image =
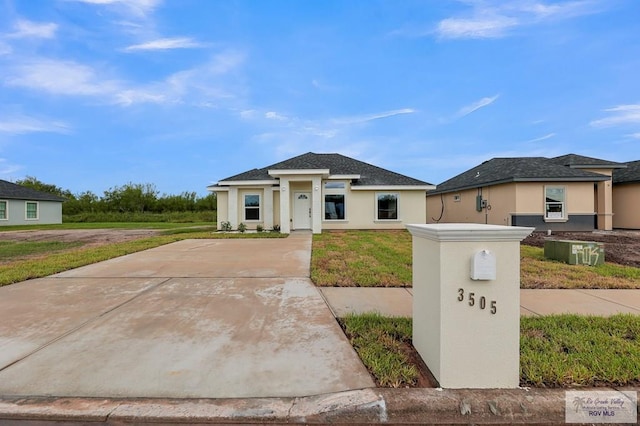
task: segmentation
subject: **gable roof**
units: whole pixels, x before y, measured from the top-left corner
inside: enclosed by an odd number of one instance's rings
[[[640,182],[640,160],[626,163],[627,168],[613,171],[613,183],[616,184],[629,183]]]
[[[55,201],[62,202],[66,200],[59,196],[39,191],[23,186],[12,183],[4,180],[0,180],[0,199],[18,199],[32,201]]]
[[[360,177],[353,180],[352,186],[384,185],[401,186],[433,186],[426,182],[397,173],[336,153],[321,154],[310,152],[271,165],[263,168],[250,170],[221,180],[220,182],[274,180],[269,173],[270,170],[328,170],[330,175],[343,175],[350,176],[356,175]]]
[[[438,185],[436,189],[428,192],[430,194],[436,194],[494,185],[513,182],[578,181],[587,181],[592,182],[610,180],[608,176],[565,166],[557,164],[544,157],[517,157],[515,158],[493,158]]]
[[[549,159],[550,162],[572,168],[612,168],[610,169],[627,168],[624,163],[613,162],[605,160],[589,157],[573,154],[568,154],[566,155],[560,156]]]

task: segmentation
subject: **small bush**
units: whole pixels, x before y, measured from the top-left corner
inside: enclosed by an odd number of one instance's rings
[[[264,229],[263,225],[259,224],[256,226],[256,230],[259,234],[260,233],[264,231]]]
[[[279,233],[281,228],[280,229],[280,225],[277,225],[277,224],[273,226],[272,232],[274,232]]]
[[[228,221],[224,221],[222,222],[221,223],[221,230],[225,232],[229,232],[232,230],[232,226],[230,222]]]
[[[244,223],[240,223],[238,226],[238,230],[240,233],[244,233],[247,229],[247,227]]]

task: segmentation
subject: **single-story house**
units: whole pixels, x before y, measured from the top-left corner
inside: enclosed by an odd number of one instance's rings
[[[429,183],[397,173],[336,153],[315,153],[309,152],[266,167],[247,171],[221,180],[206,189],[217,194],[218,229],[227,221],[235,230],[241,222],[249,229],[255,229],[260,225],[265,229],[280,228],[281,232],[288,233],[292,230],[308,229],[316,233],[329,229],[403,229],[407,223],[424,223],[426,214],[425,197],[426,191],[435,187]]]
[[[636,229],[640,229],[640,160],[626,163],[626,168],[613,170],[613,201],[615,214],[613,218],[613,224],[614,228]]]
[[[39,191],[3,180],[0,180],[0,226],[19,225],[46,224],[57,224],[62,223],[62,204],[65,200],[64,198],[51,194]]]
[[[591,231],[595,229],[612,230],[613,224],[612,172],[628,167],[624,164],[572,154],[552,158],[538,157],[493,158],[438,185],[436,189],[427,192],[427,222],[463,222],[535,227],[539,231],[553,230],[562,231]]]

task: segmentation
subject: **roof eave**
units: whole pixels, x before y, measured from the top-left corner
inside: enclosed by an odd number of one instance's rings
[[[496,181],[480,183],[478,184],[463,186],[450,189],[438,190],[429,191],[429,195],[437,195],[437,194],[454,192],[491,186],[508,183],[525,182],[587,182],[606,181],[612,179],[608,176],[602,175],[603,176],[583,177],[556,177],[534,178],[510,178]]]

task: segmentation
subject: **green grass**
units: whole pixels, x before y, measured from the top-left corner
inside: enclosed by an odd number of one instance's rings
[[[29,230],[55,230],[78,229],[166,229],[216,226],[210,222],[193,222],[187,223],[165,222],[107,222],[83,223],[68,223],[45,225],[26,225],[4,226],[0,226],[0,233],[4,231]]]
[[[185,239],[227,239],[250,238],[282,238],[287,236],[286,234],[272,233],[216,233],[192,229],[190,232],[168,233],[164,235],[95,247],[74,249],[50,254],[41,258],[14,261],[0,265],[0,287],[25,280],[43,277],[68,270],[132,253],[156,247]]]
[[[319,286],[405,287],[412,285],[412,248],[411,235],[406,231],[330,231],[314,235],[311,268],[311,280]],[[640,269],[611,263],[598,266],[569,265],[559,262],[545,259],[541,248],[521,245],[521,288],[585,288],[616,289],[633,288],[640,289]]]
[[[4,262],[11,259],[23,257],[31,255],[46,253],[50,253],[58,251],[71,249],[82,245],[80,242],[68,242],[50,241],[30,242],[0,241],[0,261]]]
[[[521,245],[521,288],[532,289],[542,288],[549,289],[573,288],[594,289],[623,289],[640,288],[640,268],[608,263],[596,266],[570,265],[561,262],[545,259],[543,248]]]
[[[411,346],[411,318],[388,318],[382,317],[378,314],[364,314],[362,315],[350,315],[340,319],[340,323],[352,345],[367,368],[374,378],[378,386],[395,388],[416,385],[418,377],[418,368],[411,364],[405,350]]]
[[[607,317],[561,315],[521,318],[520,364],[521,386],[557,388],[595,386],[640,386],[640,316],[623,314]],[[379,386],[396,387],[415,384],[418,366],[410,364],[404,346],[412,343],[412,320],[408,318],[386,318],[376,314],[348,315],[340,320],[347,336],[365,365],[374,377]]]
[[[559,315],[540,317],[521,317],[521,384],[525,386],[550,387],[603,386],[640,386],[640,316],[626,314],[609,317],[580,316],[576,315]]]
[[[411,235],[406,231],[360,231],[324,232],[313,236],[312,266],[311,275],[313,282],[320,286],[371,286],[394,287],[410,286],[412,282],[412,270]]]

